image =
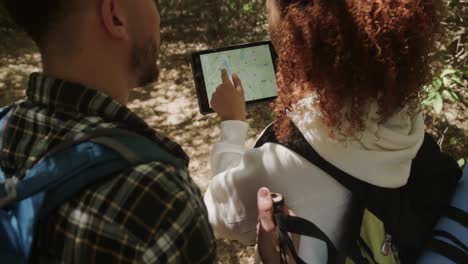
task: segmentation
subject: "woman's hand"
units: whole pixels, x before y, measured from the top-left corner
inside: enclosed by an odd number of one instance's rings
[[[276,231],[276,227],[274,219],[274,204],[272,199],[270,190],[266,188],[261,188],[257,194],[257,205],[259,217],[257,227],[257,240],[258,252],[261,262],[267,264],[281,264],[280,258],[281,260],[279,245],[279,235]],[[287,263],[295,263],[288,250],[286,258]],[[286,205],[283,208],[285,214],[290,215],[295,215]],[[295,244],[297,245],[299,236],[293,235],[292,239]]]
[[[224,121],[235,120],[246,121],[246,107],[244,93],[241,81],[239,77],[235,72],[232,76],[233,84],[229,78],[227,71],[223,68],[221,75],[222,81],[221,85],[217,87],[216,91],[212,94],[211,105],[212,109],[216,112],[223,122]]]

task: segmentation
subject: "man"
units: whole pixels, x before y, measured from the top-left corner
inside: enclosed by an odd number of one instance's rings
[[[152,129],[134,113],[125,107],[128,101],[131,88],[146,85],[158,79],[157,57],[160,44],[160,17],[154,0],[0,0],[12,17],[30,36],[38,46],[42,57],[43,73],[33,73],[30,78],[25,100],[17,103],[15,110],[11,114],[1,139],[3,143],[0,155],[0,164],[7,177],[18,175],[29,169],[49,151],[62,142],[68,134],[105,128],[118,128],[130,130],[157,142],[173,155],[188,164],[188,157],[179,146]],[[96,184],[62,206],[38,226],[32,252],[33,262],[48,263],[212,263],[216,260],[216,247],[204,204],[199,191],[188,175],[187,170],[178,170],[167,164],[156,161],[131,168],[100,183]]]

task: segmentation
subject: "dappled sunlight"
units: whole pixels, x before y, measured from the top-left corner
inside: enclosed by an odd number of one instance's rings
[[[40,63],[40,55],[36,52],[29,52],[31,53],[26,53],[17,57],[9,56],[4,56],[0,57],[0,106],[5,106],[25,96],[25,89],[28,79],[30,73],[39,71],[41,70]]]

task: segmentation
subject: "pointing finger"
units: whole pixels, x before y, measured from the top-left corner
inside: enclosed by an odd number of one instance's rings
[[[223,69],[221,73],[221,76],[223,84],[233,86],[230,79],[226,69]]]

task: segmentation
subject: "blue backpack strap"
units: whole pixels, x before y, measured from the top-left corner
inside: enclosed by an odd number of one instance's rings
[[[0,119],[3,120],[3,119],[10,111],[16,104],[15,104],[1,108],[0,109]]]
[[[0,255],[2,263],[26,264],[27,260],[19,254],[16,254],[17,250],[14,250],[20,246],[14,241],[17,241],[17,236],[10,227],[11,223],[7,222],[10,218],[9,213],[4,211],[0,209],[0,239]],[[0,152],[1,152],[5,128],[9,117],[12,112],[17,104],[12,105],[0,108]],[[0,165],[0,182],[4,182],[6,178],[4,174],[3,170]],[[11,241],[13,243],[4,243],[7,241]]]
[[[97,160],[100,157],[108,157],[109,160],[97,163],[92,161],[89,166],[74,174],[77,176],[68,176],[66,182],[59,186],[55,186],[49,189],[45,198],[46,202],[41,211],[41,218],[90,185],[101,180],[108,178],[126,169],[147,163],[157,161],[168,164],[178,169],[186,169],[184,162],[170,154],[158,144],[144,137],[125,130],[115,129],[105,129],[79,135],[67,143],[68,144],[75,142],[86,142],[79,145],[90,144],[93,146],[92,151]],[[65,144],[58,149],[68,149]],[[54,156],[60,156],[60,150],[54,154]],[[70,156],[74,157],[72,153]]]
[[[108,129],[82,134],[67,140],[49,153],[31,169],[21,181],[14,178],[7,180],[0,184],[0,208],[12,207],[7,210],[0,210],[0,245],[3,238],[10,242],[10,251],[27,258],[31,250],[34,223],[86,188],[99,181],[104,180],[128,168],[151,162],[158,161],[169,164],[179,169],[184,169],[185,167],[182,161],[174,157],[156,143],[144,137],[127,131],[116,129]]]
[[[120,171],[131,166],[135,166],[153,161],[160,161],[171,165],[177,168],[184,168],[183,163],[171,155],[156,143],[149,140],[144,137],[126,131],[115,129],[110,129],[80,135],[72,140],[67,141],[51,151],[20,181],[14,178],[4,183],[0,184],[0,207],[3,207],[12,200],[19,201],[30,197],[35,194],[47,190],[51,190],[86,172],[81,179],[97,180],[102,177],[107,177],[108,173],[102,173],[111,169],[111,173]],[[95,173],[97,167],[100,173]],[[90,168],[94,170],[89,172]],[[94,175],[92,177],[85,175]]]
[[[463,178],[460,180],[450,206],[435,228],[433,236],[429,244],[428,249],[419,260],[418,263],[424,264],[453,263],[466,263],[468,260],[468,181],[468,166],[466,166],[464,170]]]

